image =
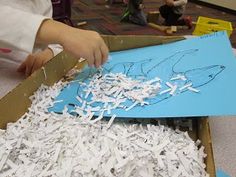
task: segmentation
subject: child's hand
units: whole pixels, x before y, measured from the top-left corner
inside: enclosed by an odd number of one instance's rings
[[[61,45],[63,46],[64,50],[70,53],[76,57],[81,59],[81,57],[87,60],[89,66],[91,67],[96,66],[94,67],[99,67],[105,63],[108,57],[108,49],[100,35],[96,32],[87,30],[82,30],[74,28],[72,28],[60,36],[62,41]]]
[[[71,27],[62,23],[54,21],[55,20],[47,20],[43,21],[38,31],[36,38],[36,43],[41,44],[59,44],[63,46],[64,50],[68,52],[78,59],[83,58],[87,60],[89,66],[93,66],[98,67],[105,63],[108,57],[108,49],[105,43],[101,37],[97,32],[87,30],[83,30]]]
[[[166,1],[166,5],[169,6],[174,6],[174,0],[164,0]]]
[[[31,75],[34,71],[40,68],[48,61],[52,58],[53,58],[53,52],[49,49],[48,48],[43,51],[33,54],[28,55],[28,56],[24,61],[19,67],[17,70],[19,72],[24,72],[26,76],[27,76]]]

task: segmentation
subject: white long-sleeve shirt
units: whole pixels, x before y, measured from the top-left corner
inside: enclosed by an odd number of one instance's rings
[[[4,59],[8,58],[17,61],[21,62],[25,59],[23,54],[27,55],[28,54],[32,53],[41,49],[46,48],[46,46],[35,46],[35,39],[39,28],[44,19],[48,19],[52,17],[52,9],[51,0],[0,0],[0,48],[7,48],[12,50],[13,52],[5,54],[0,51],[0,58],[4,58]],[[53,52],[57,51],[58,47],[49,46],[53,51]],[[55,48],[55,50],[52,49]]]
[[[173,9],[176,14],[183,14],[185,10],[186,5],[188,1],[189,0],[174,0],[174,8]]]
[[[9,53],[4,53],[0,51],[0,98],[13,88],[24,79],[24,75],[17,73],[17,69],[19,66],[26,58],[29,54],[42,49],[46,48],[47,46],[35,46],[35,40],[37,32],[43,20],[51,18],[52,14],[52,9],[51,0],[0,0],[0,48],[6,48],[12,51]],[[53,47],[49,46],[53,51],[55,55],[63,49],[57,45],[53,45]]]

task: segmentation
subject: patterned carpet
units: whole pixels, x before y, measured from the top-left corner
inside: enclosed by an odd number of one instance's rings
[[[88,24],[78,27],[80,28],[94,30],[102,34],[111,34],[115,35],[122,34],[135,34],[158,35],[166,35],[166,34],[150,27],[145,25],[145,27],[129,23],[120,22],[120,18],[126,6],[122,2],[122,0],[116,0],[112,5],[108,5],[104,0],[74,0],[72,8],[72,20],[75,26],[80,22],[86,21]],[[191,2],[189,2],[186,9],[185,16],[192,16],[193,21],[197,21],[198,16],[203,16],[211,18],[215,18],[224,20],[231,21],[234,27],[236,24],[236,15],[224,12],[214,9],[203,6],[198,5]],[[162,4],[162,0],[144,0],[145,9],[144,10],[146,14],[150,11],[156,11]],[[189,35],[193,33],[194,28],[190,30],[188,29],[180,29],[173,35]],[[232,44],[236,49],[236,32],[234,31],[230,38]],[[162,24],[163,20],[160,16],[158,24]]]

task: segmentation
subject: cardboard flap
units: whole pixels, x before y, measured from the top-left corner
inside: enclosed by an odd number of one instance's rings
[[[27,110],[31,103],[29,97],[43,84],[47,85],[51,85],[62,78],[70,69],[74,67],[77,62],[74,58],[68,55],[64,52],[61,52],[60,54],[56,56],[51,60],[42,68],[34,73],[23,81],[15,88],[6,95],[0,100],[0,128],[5,128],[7,124],[8,123],[17,121]]]
[[[205,150],[203,151],[207,152],[207,157],[205,158],[205,162],[207,165],[206,169],[208,173],[209,173],[211,177],[215,177],[215,169],[214,160],[212,144],[210,128],[209,123],[209,119],[207,118],[203,118],[199,120],[198,129],[198,138],[201,139],[203,147],[204,145]]]
[[[117,51],[135,48],[138,48],[147,46],[158,45],[173,42],[185,39],[184,37],[180,36],[162,36],[144,35],[119,35],[115,36],[109,35],[104,35],[102,36],[110,51]]]

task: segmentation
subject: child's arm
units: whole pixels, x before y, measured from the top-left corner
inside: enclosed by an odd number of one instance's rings
[[[8,48],[13,49],[24,51],[28,53],[32,53],[34,48],[35,44],[61,44],[65,50],[69,52],[73,55],[78,58],[82,57],[87,59],[89,65],[98,67],[106,61],[108,56],[108,49],[104,42],[98,33],[92,31],[80,30],[52,20],[47,17],[30,13],[16,9],[6,5],[0,5],[0,22],[1,26],[0,35],[0,47]]]
[[[87,59],[89,65],[98,67],[106,61],[108,49],[101,38],[96,32],[81,30],[73,28],[52,20],[48,20],[43,22],[37,34],[36,39],[36,43],[40,44],[55,43],[59,43],[65,48],[69,49],[67,51],[72,53],[74,56],[79,58],[82,57]],[[44,51],[33,54],[28,56],[18,69],[19,72],[24,72],[27,77],[36,70],[40,68],[55,55],[58,53],[55,49],[58,47],[59,51],[61,51],[62,47],[58,45],[59,46],[53,45],[49,45],[49,48],[45,49]]]
[[[174,0],[165,0],[166,5],[169,6],[173,6],[174,4]]]
[[[177,0],[173,2],[173,6],[182,6],[186,4],[187,4],[188,1],[186,0]]]
[[[187,4],[187,0],[165,0],[166,5],[171,6],[181,6]]]
[[[36,38],[36,43],[41,44],[48,44],[53,43],[62,45],[65,51],[66,51],[78,58],[83,58],[87,59],[89,66],[94,66],[98,67],[104,63],[107,59],[108,55],[108,49],[104,42],[98,33],[93,31],[83,30],[77,29],[52,20],[45,20],[42,24],[38,31]]]

